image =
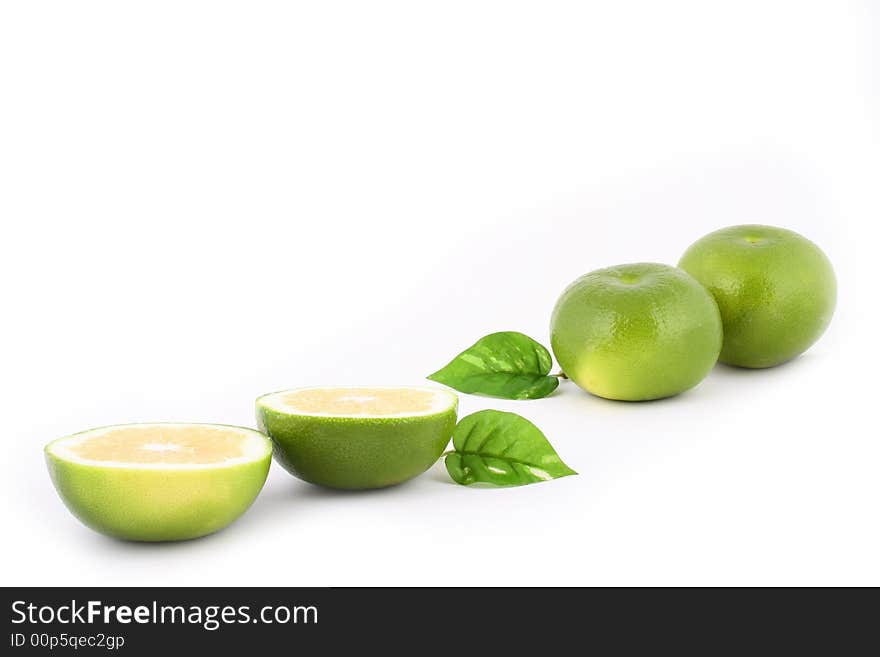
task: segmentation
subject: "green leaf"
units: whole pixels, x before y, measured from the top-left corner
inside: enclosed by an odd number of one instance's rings
[[[513,486],[540,482],[577,473],[563,462],[541,431],[533,424],[517,414],[493,410],[483,410],[465,417],[457,425],[453,434],[454,451],[447,454],[445,464],[450,476],[459,484],[468,485],[479,482],[503,486]]]
[[[516,332],[498,332],[486,336],[461,353],[442,369],[432,374],[428,378],[465,393],[475,393],[507,399],[535,399],[545,397],[555,390],[559,383],[558,377],[548,375],[553,362],[547,349],[526,335]]]

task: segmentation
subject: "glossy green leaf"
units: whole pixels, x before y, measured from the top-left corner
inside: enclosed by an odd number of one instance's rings
[[[483,410],[463,418],[456,427],[453,434],[454,451],[447,454],[445,460],[446,468],[453,480],[460,484],[487,483],[502,486],[511,486],[536,483],[570,475],[578,474],[563,462],[542,432],[534,424],[517,414],[493,410]]]
[[[486,336],[461,353],[442,369],[427,377],[464,393],[475,393],[507,399],[535,399],[545,397],[555,390],[559,383],[558,377],[548,375],[552,365],[552,359],[547,349],[526,335],[516,332],[498,332]]]

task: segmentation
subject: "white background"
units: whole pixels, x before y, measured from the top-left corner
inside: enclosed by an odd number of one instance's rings
[[[494,2],[174,2],[4,2],[0,11],[0,256],[3,445],[0,484],[0,580],[4,584],[411,585],[880,584],[880,450],[877,438],[879,94],[877,5],[867,2],[612,3]],[[109,423],[158,420],[212,421],[253,426],[253,399],[262,392],[311,384],[418,383],[475,339],[495,330],[520,330],[547,344],[549,314],[559,293],[573,278],[601,266],[647,260],[674,263],[689,244],[711,229],[748,221],[796,229],[822,246],[838,269],[839,308],[828,334],[797,362],[766,372],[716,368],[699,388],[672,400],[633,405],[595,399],[568,383],[549,400],[512,403],[462,395],[462,413],[491,407],[517,411],[539,425],[579,476],[517,489],[481,490],[452,485],[441,465],[400,488],[364,493],[335,493],[299,482],[274,465],[263,493],[246,516],[215,536],[179,544],[130,544],[105,538],[80,525],[58,500],[45,470],[41,447],[52,438]]]

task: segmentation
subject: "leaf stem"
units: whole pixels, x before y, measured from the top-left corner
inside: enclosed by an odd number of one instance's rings
[[[556,377],[560,379],[567,380],[570,378],[562,371],[559,372],[550,374],[550,376]]]

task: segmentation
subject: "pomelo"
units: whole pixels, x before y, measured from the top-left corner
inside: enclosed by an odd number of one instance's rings
[[[631,401],[658,399],[678,394],[698,384],[715,365],[722,343],[722,326],[718,308],[711,295],[690,275],[671,266],[652,263],[638,263],[605,268],[586,274],[572,283],[559,298],[551,317],[551,345],[558,362],[567,376],[585,390],[604,398]]]
[[[44,450],[51,478],[61,498],[74,515],[92,529],[117,538],[140,541],[168,541],[189,539],[212,533],[226,526],[241,515],[256,498],[266,479],[271,460],[271,443],[266,436],[252,429],[212,424],[153,423],[109,426],[72,435],[50,442]]]
[[[764,225],[740,225],[726,228],[706,235],[691,246],[681,259],[679,266],[700,281],[714,296],[719,306],[724,328],[724,343],[719,360],[727,364],[750,368],[765,368],[781,364],[803,353],[823,334],[831,320],[836,303],[836,278],[828,258],[815,244],[793,231]]]
[[[424,472],[439,458],[449,441],[456,423],[458,398],[446,390],[424,387],[312,387],[278,392],[258,397],[256,404],[259,425],[273,440],[275,459],[291,473],[308,482],[329,487],[347,489],[379,488],[400,483]]]

